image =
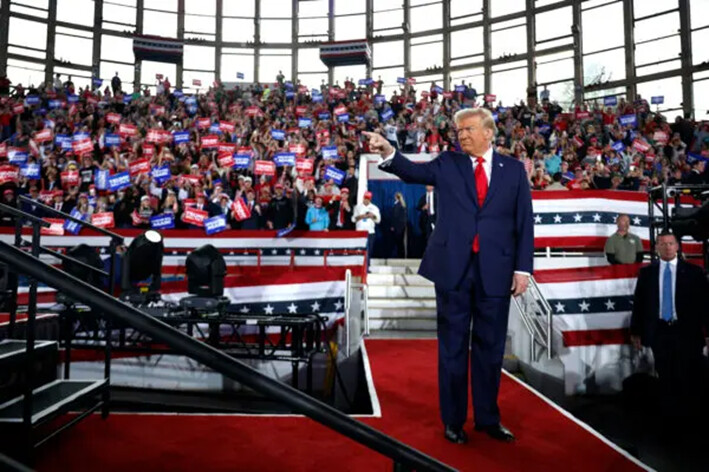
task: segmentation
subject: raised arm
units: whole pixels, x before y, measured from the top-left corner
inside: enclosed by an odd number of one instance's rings
[[[381,157],[379,164],[380,169],[386,172],[396,175],[407,183],[416,183],[435,186],[440,169],[440,160],[437,158],[427,163],[418,164],[412,162],[395,150],[391,144],[381,135],[377,133],[363,132],[364,135],[369,138],[369,146],[372,151],[379,154]]]

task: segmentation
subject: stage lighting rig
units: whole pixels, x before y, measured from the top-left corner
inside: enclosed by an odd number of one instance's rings
[[[223,297],[224,279],[226,275],[226,265],[223,255],[212,245],[204,245],[190,253],[186,260],[186,270],[188,282],[188,292],[192,295],[181,300],[180,305],[185,308],[203,316],[210,313],[217,315],[223,314],[224,310],[229,303],[228,297]]]
[[[121,298],[133,304],[140,305],[160,301],[161,273],[164,247],[162,235],[158,232],[153,230],[149,230],[133,240],[123,256],[121,279]]]

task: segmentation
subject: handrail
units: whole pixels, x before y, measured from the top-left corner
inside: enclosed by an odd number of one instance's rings
[[[551,359],[553,355],[552,348],[553,310],[541,292],[538,285],[532,276],[530,276],[530,283],[526,295],[532,298],[533,304],[533,311],[536,311],[541,303],[542,314],[545,318],[544,326],[539,320],[539,316],[532,313],[527,313],[527,308],[529,304],[525,303],[516,297],[511,297],[520,314],[522,321],[532,340],[532,344],[530,347],[532,350],[531,354],[534,355],[533,351],[535,342],[546,349],[547,358]]]
[[[77,259],[70,256],[48,248],[41,246],[39,248],[40,252],[50,255],[59,259],[63,262],[67,262],[68,261],[77,265],[83,268],[107,277],[109,277],[109,273],[104,270],[97,268]],[[27,247],[31,247],[31,242],[22,239],[22,246]]]
[[[124,237],[118,234],[92,224],[88,222],[72,216],[54,208],[32,199],[24,195],[20,195],[19,200],[36,206],[44,211],[47,211],[61,217],[82,225],[93,230],[111,238],[116,242],[122,244],[124,240]]]
[[[16,217],[20,218],[25,219],[32,223],[38,224],[42,227],[49,227],[52,225],[45,220],[34,215],[29,214],[23,211],[16,208],[0,202],[0,211],[11,214]]]
[[[17,272],[24,273],[53,287],[71,297],[80,300],[103,314],[109,320],[125,324],[146,334],[152,338],[218,372],[282,403],[326,426],[392,459],[398,463],[418,470],[453,471],[451,467],[400,442],[365,424],[351,418],[330,406],[316,400],[302,392],[271,378],[218,350],[187,335],[84,282],[51,266],[13,246],[0,241],[0,261],[12,265]]]

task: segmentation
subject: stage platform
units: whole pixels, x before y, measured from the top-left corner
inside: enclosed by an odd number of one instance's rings
[[[145,414],[113,413],[105,422],[96,414],[40,449],[36,468],[41,471],[99,470],[103,472],[128,470],[291,471],[333,470],[344,471],[390,471],[392,464],[387,459],[303,417],[295,415],[233,415]],[[579,422],[510,375],[503,376],[500,400],[503,422],[518,436],[515,444],[500,443],[472,430],[472,421],[465,425],[471,440],[467,445],[454,445],[444,440],[438,415],[436,377],[436,340],[375,339],[365,341],[365,356],[370,366],[369,387],[374,413],[357,418],[460,470],[478,471],[561,470],[615,471],[650,470],[645,466],[621,451],[589,427]]]

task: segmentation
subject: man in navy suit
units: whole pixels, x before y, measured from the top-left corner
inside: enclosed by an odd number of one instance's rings
[[[392,148],[385,138],[369,132],[370,148],[385,158],[379,168],[396,175],[406,182],[436,186],[438,219],[419,269],[419,274],[434,282],[436,291],[439,358],[439,392],[440,410],[446,439],[455,443],[465,443],[468,437],[463,429],[467,416],[468,370],[471,376],[475,429],[503,441],[514,441],[514,435],[501,424],[497,401],[507,329],[510,295],[518,296],[526,290],[533,267],[533,217],[530,185],[522,163],[494,152],[492,143],[496,135],[496,126],[488,109],[463,109],[454,116],[459,142],[463,153],[446,151],[426,164],[414,164]]]

